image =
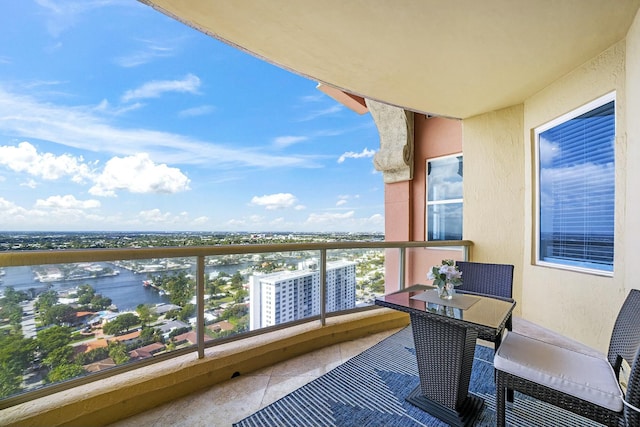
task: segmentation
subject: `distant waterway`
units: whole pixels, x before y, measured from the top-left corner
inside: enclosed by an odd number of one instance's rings
[[[148,278],[146,273],[142,274],[136,274],[126,269],[120,268],[108,263],[99,263],[120,271],[119,275],[75,280],[65,280],[47,283],[41,283],[34,280],[34,274],[31,267],[27,266],[15,267],[4,267],[6,274],[1,277],[0,290],[4,291],[7,286],[11,286],[16,290],[28,291],[32,289],[42,291],[49,287],[54,290],[59,291],[72,289],[84,284],[89,284],[100,294],[111,299],[120,311],[132,310],[140,304],[156,304],[169,302],[169,296],[160,295],[158,291],[152,288],[143,286],[142,282]],[[236,271],[245,269],[249,264],[239,264],[210,267],[206,267],[205,272],[208,274],[215,271],[227,273],[233,275]],[[194,270],[188,272],[194,275]]]

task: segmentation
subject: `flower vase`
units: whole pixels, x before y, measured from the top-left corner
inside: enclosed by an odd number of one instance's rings
[[[445,284],[437,287],[438,296],[442,299],[448,300],[452,299],[453,295],[454,295],[455,291],[454,285],[451,283],[445,283]]]

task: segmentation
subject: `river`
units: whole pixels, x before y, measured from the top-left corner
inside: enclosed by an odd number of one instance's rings
[[[50,286],[57,291],[68,290],[84,284],[89,284],[100,294],[111,299],[120,311],[134,310],[140,304],[156,304],[169,302],[169,297],[159,294],[157,290],[142,285],[143,280],[147,280],[147,274],[137,274],[127,270],[108,263],[96,263],[121,271],[118,275],[105,277],[42,283],[34,280],[34,274],[31,267],[27,266],[15,267],[4,267],[6,274],[1,277],[0,290],[4,291],[6,287],[11,286],[16,290],[27,291],[32,288],[41,291]],[[246,268],[248,264],[239,264],[235,265],[226,265],[204,268],[207,274],[214,272],[224,272],[232,275],[237,271]],[[194,270],[189,272],[194,275]]]

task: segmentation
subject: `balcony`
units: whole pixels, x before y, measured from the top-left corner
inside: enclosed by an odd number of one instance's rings
[[[190,394],[155,408],[114,423],[109,427],[123,427],[133,425],[161,425],[186,426],[205,425],[211,427],[227,427],[261,409],[332,369],[399,330],[391,329],[364,337],[336,344],[299,356]],[[586,347],[517,317],[514,328],[531,336],[585,352],[591,351]],[[212,408],[215,408],[215,417],[212,417]],[[491,342],[483,345],[492,346]]]
[[[0,267],[17,267],[57,265],[76,263],[115,263],[122,266],[141,263],[145,260],[173,260],[178,265],[187,258],[194,265],[195,344],[172,347],[163,353],[43,387],[3,399],[0,417],[4,425],[105,425],[139,413],[240,375],[244,375],[314,351],[319,351],[333,345],[360,346],[355,340],[402,327],[408,324],[408,318],[403,314],[371,306],[371,302],[347,309],[333,306],[327,276],[336,275],[330,270],[331,261],[354,251],[378,251],[384,254],[384,293],[403,287],[408,273],[406,266],[414,267],[408,261],[424,257],[425,246],[435,253],[448,246],[447,253],[460,259],[467,258],[471,242],[346,242],[273,245],[245,245],[126,249],[49,251],[19,251],[0,253]],[[311,312],[301,318],[295,318],[272,326],[258,327],[229,336],[205,334],[205,300],[207,277],[207,265],[222,257],[240,255],[262,260],[262,256],[276,253],[307,254],[316,258],[319,289],[319,313]],[[381,338],[379,334],[365,339],[366,344]],[[137,286],[142,287],[143,274]],[[340,361],[331,360],[330,365]]]

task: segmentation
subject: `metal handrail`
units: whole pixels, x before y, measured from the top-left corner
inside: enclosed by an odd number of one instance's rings
[[[188,257],[278,252],[345,249],[382,248],[414,248],[418,247],[431,248],[462,246],[466,250],[474,244],[466,239],[456,241],[401,241],[367,242],[360,241],[354,242],[329,242],[270,244],[227,245],[207,246],[193,246],[119,249],[39,250],[24,250],[0,252],[0,267],[9,267],[54,264],[127,260],[140,259]]]

